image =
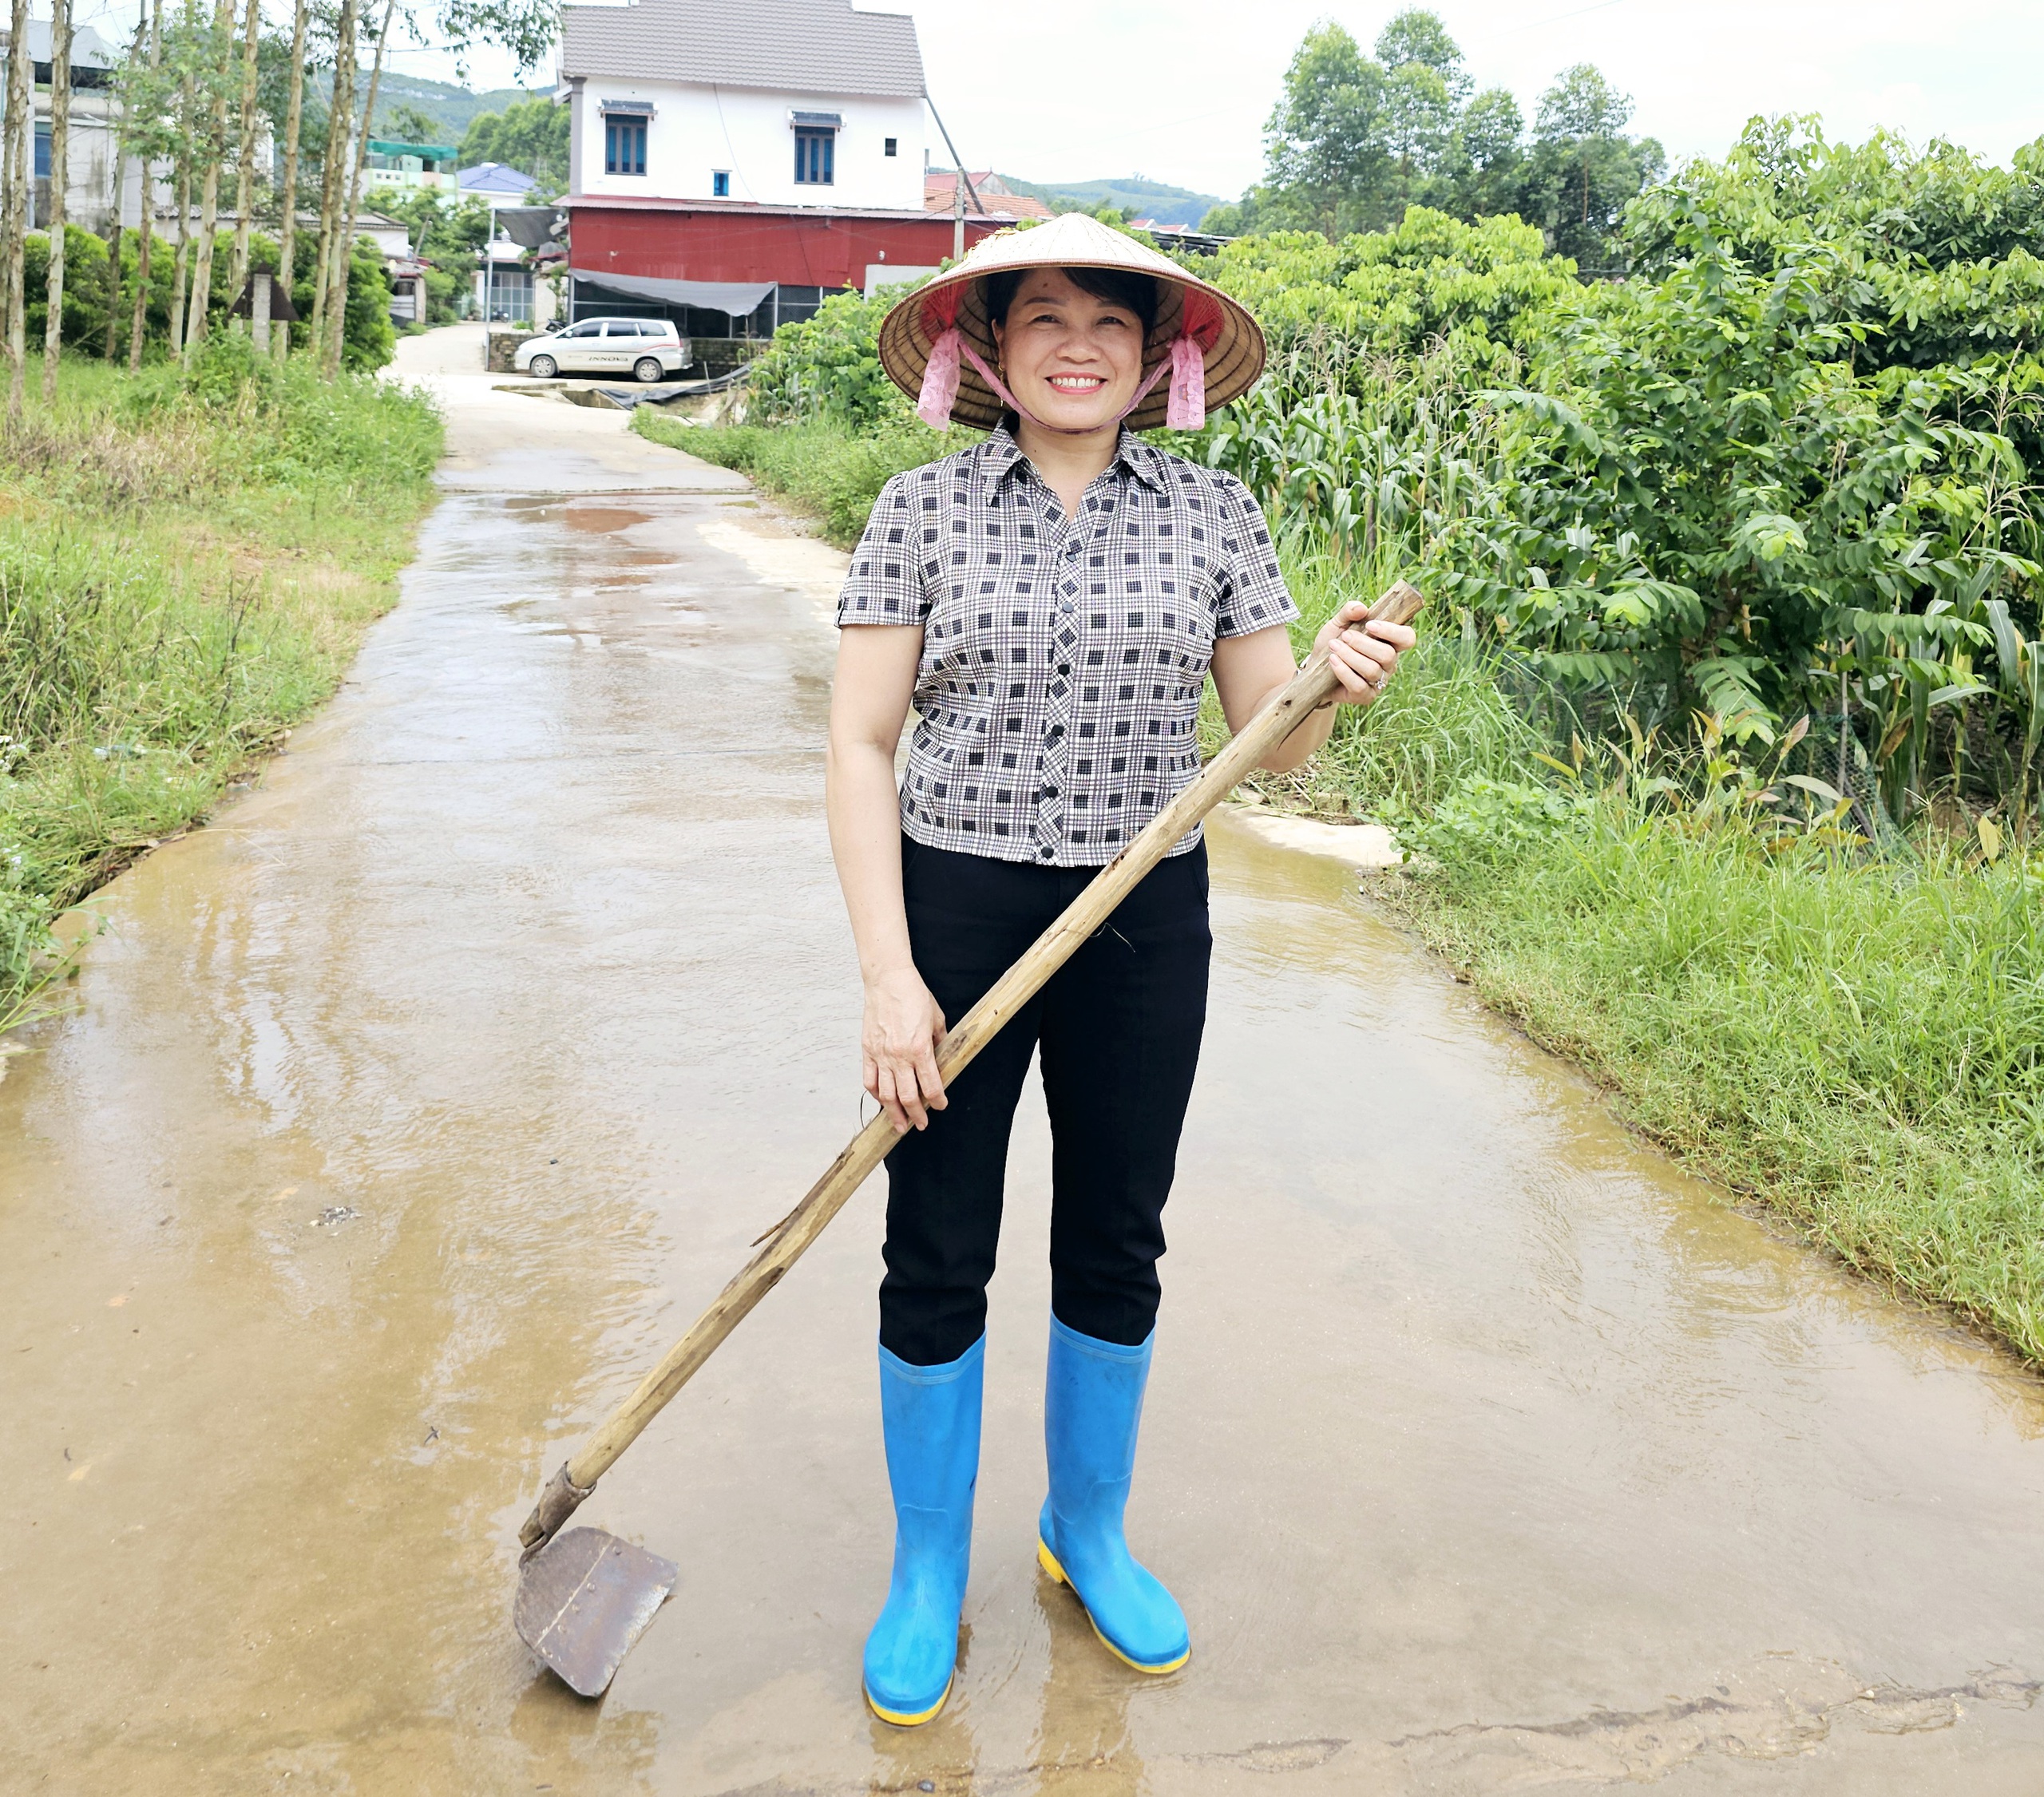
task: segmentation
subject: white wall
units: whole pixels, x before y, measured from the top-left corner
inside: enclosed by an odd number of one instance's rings
[[[923,206],[925,115],[921,98],[900,100],[807,94],[588,77],[576,103],[580,193],[680,199],[711,199],[714,170],[730,171],[730,199],[775,205],[809,204],[921,211]],[[647,173],[643,178],[604,173],[604,99],[648,101],[656,108],[648,129]],[[834,184],[827,186],[795,183],[793,110],[838,113],[843,122],[837,134]],[[885,157],[883,143],[890,136],[897,141],[895,157]]]

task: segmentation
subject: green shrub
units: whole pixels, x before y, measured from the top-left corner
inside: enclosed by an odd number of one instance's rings
[[[962,432],[939,435],[917,423],[864,434],[832,420],[776,427],[753,425],[698,428],[661,416],[654,407],[640,406],[633,414],[633,426],[641,435],[752,476],[766,490],[789,499],[819,518],[828,540],[844,548],[857,543],[881,488],[893,475],[953,453],[972,438]]]

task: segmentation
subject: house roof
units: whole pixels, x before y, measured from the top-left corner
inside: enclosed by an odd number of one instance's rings
[[[455,146],[414,143],[372,138],[368,140],[368,148],[371,152],[392,156],[415,156],[424,160],[442,162],[454,160],[459,152]]]
[[[908,14],[859,10],[846,0],[637,0],[632,4],[568,4],[563,7],[562,75],[569,79],[590,76],[718,85],[822,95],[842,94],[909,98],[923,94],[924,77],[914,22]]]
[[[457,172],[458,187],[461,191],[521,194],[532,191],[538,184],[535,179],[517,169],[498,162],[487,161]]]
[[[1013,194],[996,174],[991,172],[969,172],[970,192],[977,195],[988,215],[1045,219],[1055,216],[1051,208],[1033,197]],[[925,171],[925,207],[928,211],[949,212],[954,209],[958,184],[956,171],[939,169]],[[969,194],[967,210],[971,211],[971,200]]]
[[[115,55],[89,25],[80,23],[73,26],[70,60],[73,68],[113,69],[116,64]],[[52,61],[52,21],[31,18],[28,26],[28,38],[31,61],[46,65]],[[0,46],[10,42],[10,31],[0,27]]]

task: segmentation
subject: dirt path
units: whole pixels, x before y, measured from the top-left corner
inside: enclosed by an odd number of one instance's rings
[[[606,1482],[587,1515],[681,1560],[681,1586],[599,1709],[538,1677],[507,1627],[517,1526],[543,1474],[699,1307],[854,1126],[857,982],[819,817],[829,563],[774,529],[733,477],[625,436],[622,422],[444,374],[458,453],[399,609],[375,630],[349,685],[248,800],[116,882],[73,1015],[42,1027],[0,1086],[0,1507],[7,1790],[102,1793],[1482,1792],[1538,1789],[2030,1796],[2044,1786],[2044,1400],[2010,1362],[1877,1296],[1687,1183],[1367,908],[1341,865],[1217,830],[1214,1015],[1177,1195],[1134,1538],[1185,1601],[1196,1650],[1183,1675],[1150,1684],[1119,1668],[1035,1569],[1048,1150],[1040,1109],[1024,1115],[989,1343],[988,1424],[961,1692],[937,1725],[905,1736],[869,1721],[858,1700],[859,1644],[885,1585],[889,1542],[872,1367],[880,1189],[869,1189]]]

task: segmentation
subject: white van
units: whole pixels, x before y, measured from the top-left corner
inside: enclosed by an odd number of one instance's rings
[[[533,338],[519,346],[513,356],[513,369],[543,379],[568,374],[627,375],[644,384],[675,378],[692,360],[692,349],[671,323],[654,319],[600,318],[580,320],[549,335]]]

